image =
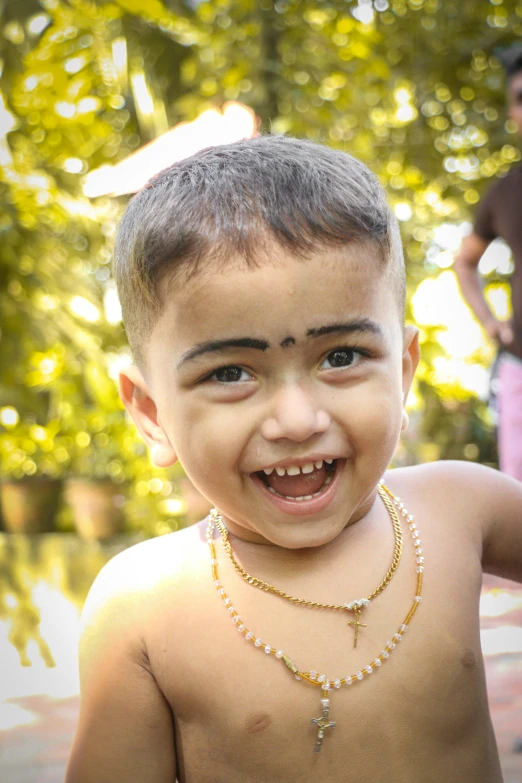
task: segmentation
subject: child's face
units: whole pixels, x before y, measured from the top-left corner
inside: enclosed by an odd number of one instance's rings
[[[231,266],[220,272],[202,274],[171,292],[148,345],[148,369],[146,382],[134,367],[122,381],[123,397],[146,438],[160,443],[162,465],[178,458],[195,485],[222,513],[232,531],[250,540],[262,540],[290,548],[316,546],[332,541],[347,524],[359,517],[391,459],[400,433],[403,405],[417,360],[416,330],[401,324],[395,290],[382,272],[375,248],[357,245],[315,253],[308,260],[298,260],[289,252],[273,245],[271,260],[252,270]],[[299,476],[264,474],[264,469],[309,465]],[[133,384],[142,390],[132,397]]]

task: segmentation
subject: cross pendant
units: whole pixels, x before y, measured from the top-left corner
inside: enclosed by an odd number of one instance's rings
[[[356,607],[354,610],[355,614],[355,621],[349,621],[347,625],[353,625],[355,630],[354,639],[354,648],[358,647],[357,646],[358,634],[358,627],[366,627],[366,624],[359,623],[359,618],[361,613],[361,609]]]
[[[336,722],[332,721],[329,721],[329,699],[325,698],[321,699],[322,709],[322,714],[320,718],[315,718],[310,721],[318,727],[316,740],[314,748],[314,753],[317,753],[321,751],[325,730],[336,726]]]

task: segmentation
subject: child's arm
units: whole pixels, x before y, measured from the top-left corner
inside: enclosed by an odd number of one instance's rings
[[[146,611],[144,591],[139,589],[139,572],[129,567],[129,562],[124,553],[106,565],[92,587],[82,615],[83,629],[80,644],[81,707],[79,723],[68,766],[66,783],[114,783],[120,781],[127,783],[174,783],[176,770],[173,720],[170,708],[149,668],[145,645],[140,634],[140,619]]]
[[[482,559],[483,571],[498,576],[522,582],[522,483],[497,471],[477,466],[477,474],[474,485],[469,487],[469,492],[477,492],[478,499],[484,510],[482,515],[483,525],[483,550]]]
[[[457,526],[459,535],[463,533],[466,540],[472,542],[484,572],[522,582],[522,483],[515,480],[496,470],[478,464],[461,461],[442,460],[437,462],[423,464],[410,468],[397,468],[389,473],[389,486],[404,499],[405,504],[421,519],[423,504],[433,513],[441,535],[452,535],[452,528]]]
[[[480,557],[483,572],[522,582],[522,484],[497,470],[477,464],[460,461],[442,461],[420,465],[416,469],[422,476],[423,484],[431,498],[437,498],[437,510],[453,524],[458,524],[467,528],[474,541]]]

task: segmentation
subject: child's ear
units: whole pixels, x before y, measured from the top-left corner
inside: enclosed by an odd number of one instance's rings
[[[130,366],[120,372],[119,381],[119,388],[120,396],[126,408],[150,450],[152,460],[156,466],[164,468],[173,465],[177,460],[177,456],[164,430],[159,417],[156,405],[149,391],[143,375],[136,366]]]
[[[402,367],[402,376],[403,404],[405,404],[408,394],[420,357],[420,352],[418,336],[419,336],[419,331],[415,326],[409,325],[404,328]]]

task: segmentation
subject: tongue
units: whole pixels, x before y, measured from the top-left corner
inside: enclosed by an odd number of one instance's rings
[[[324,483],[326,478],[326,470],[324,466],[320,469],[315,469],[312,473],[306,474],[301,473],[293,476],[285,473],[283,476],[279,476],[275,470],[266,478],[268,485],[280,494],[292,497],[297,497],[311,495],[320,490]]]

